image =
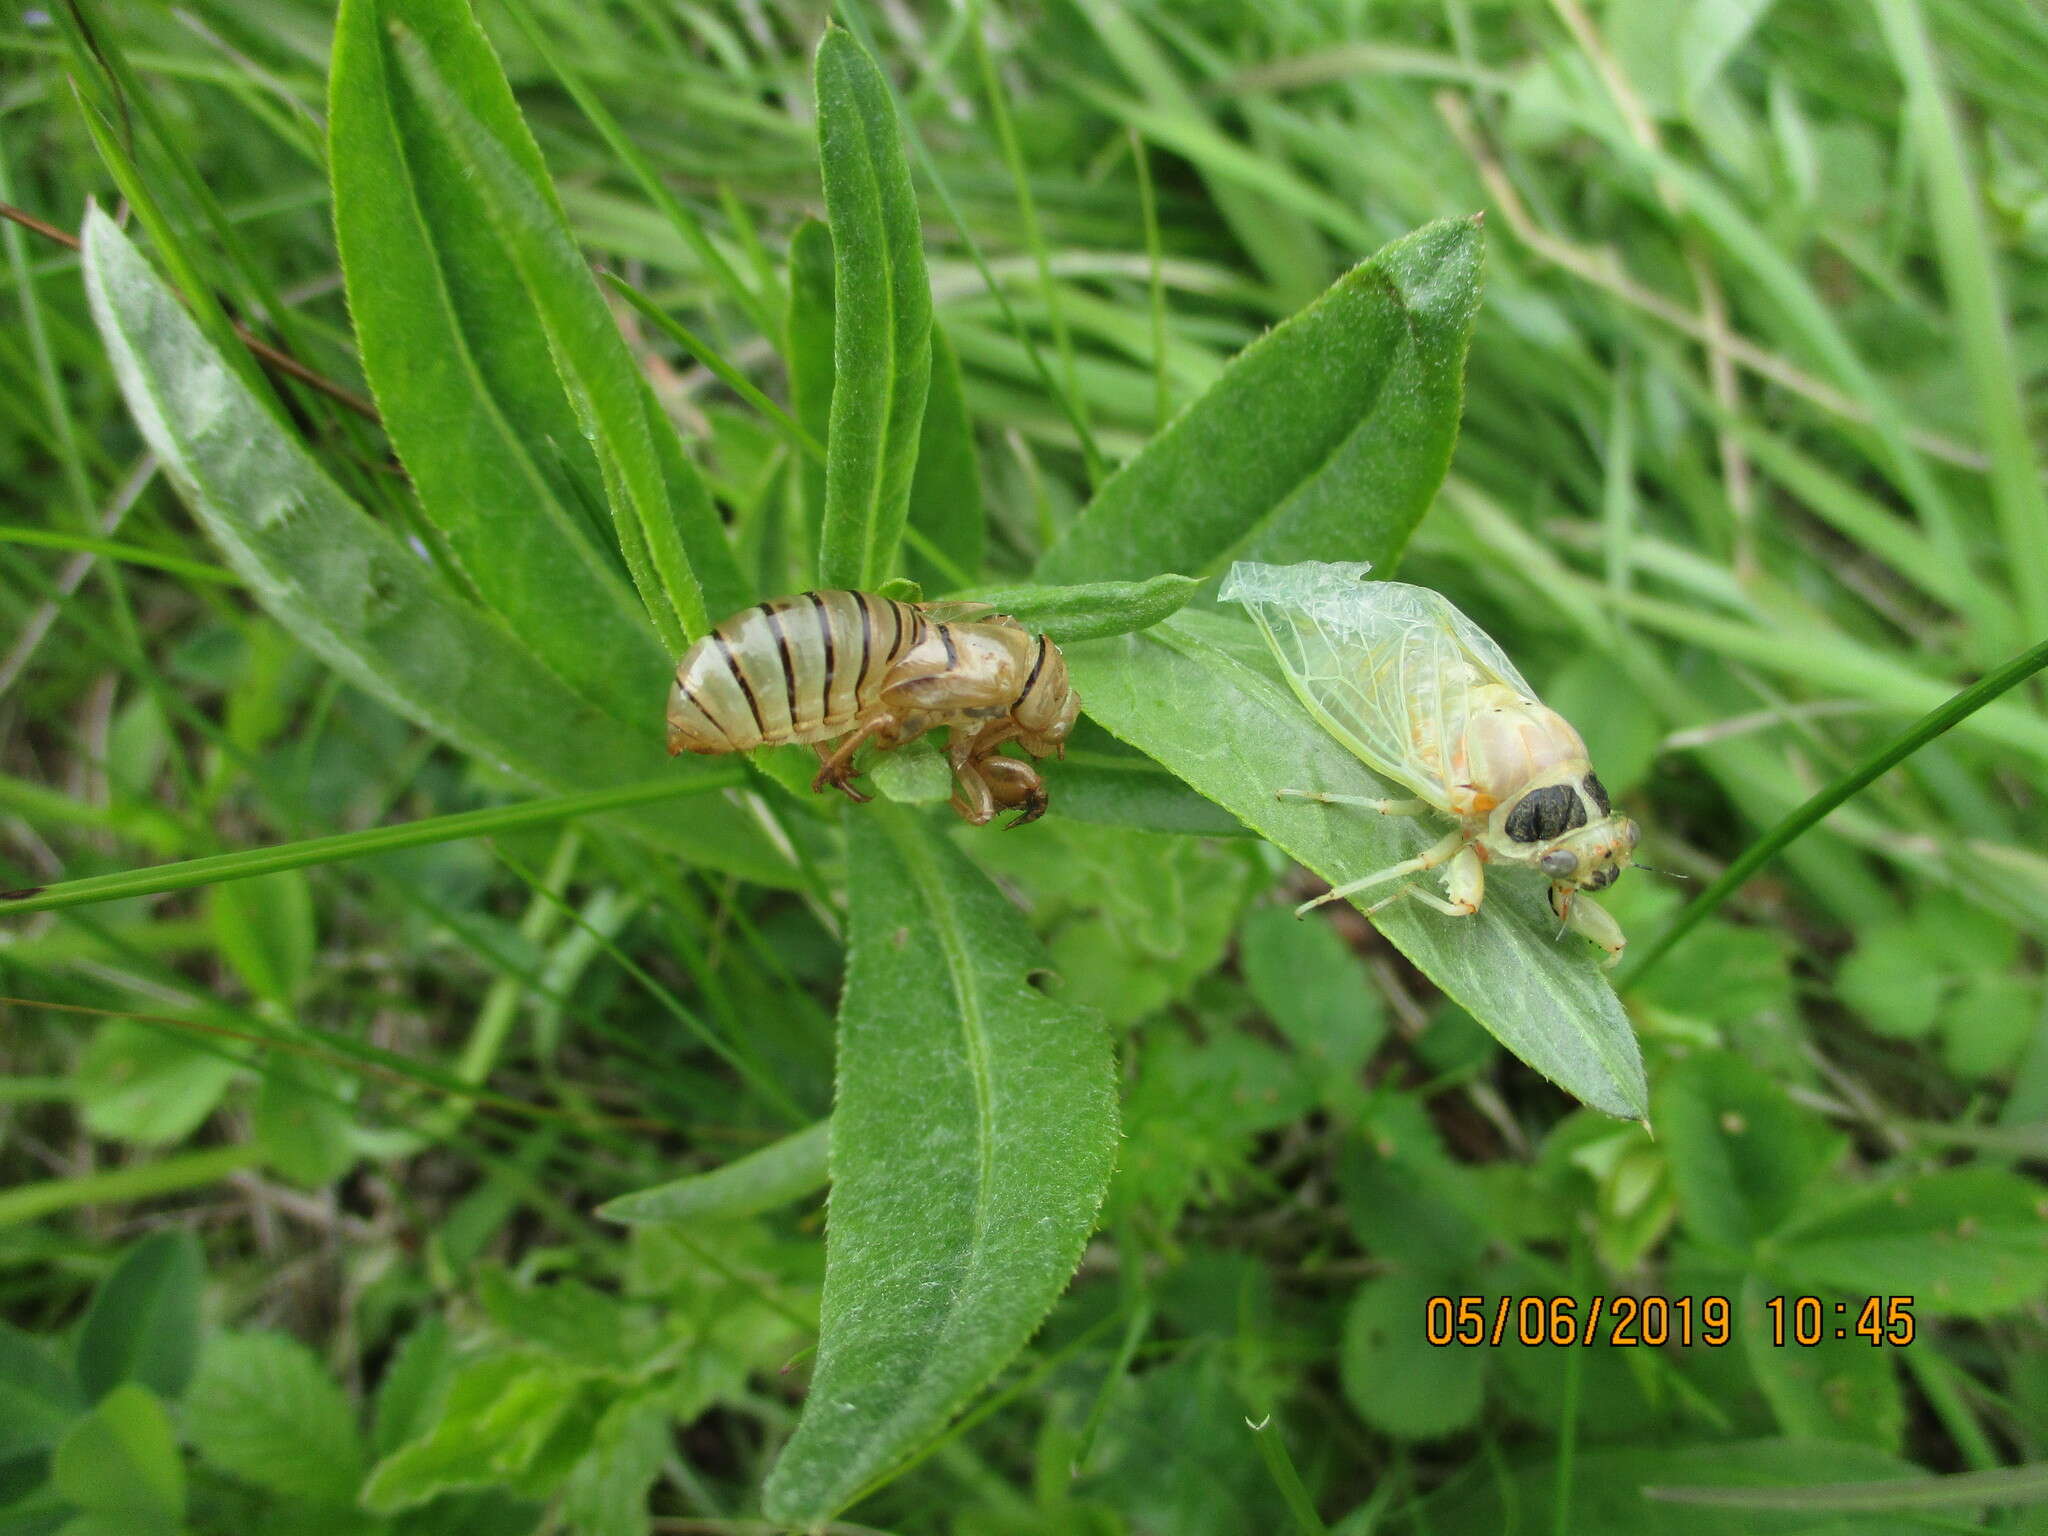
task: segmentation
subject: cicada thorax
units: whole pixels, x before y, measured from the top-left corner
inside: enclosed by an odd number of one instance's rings
[[[1499,683],[1482,683],[1456,694],[1457,708],[1445,711],[1441,745],[1428,761],[1445,790],[1448,808],[1469,824],[1501,819],[1503,808],[1537,787],[1578,779],[1589,771],[1585,745],[1575,729],[1555,711]]]
[[[774,599],[731,616],[691,646],[679,662],[668,710],[670,750],[719,754],[789,743],[812,743],[842,735],[879,705],[882,691],[901,663],[928,643],[932,627],[913,605],[858,591],[827,590]]]

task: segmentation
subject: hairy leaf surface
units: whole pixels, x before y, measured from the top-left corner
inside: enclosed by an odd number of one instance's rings
[[[1435,222],[1391,244],[1341,278],[1316,302],[1243,351],[1213,386],[1110,479],[1037,569],[1040,580],[1059,583],[1148,578],[1164,570],[1211,576],[1233,557],[1274,562],[1395,558],[1436,492],[1457,434],[1464,357],[1480,295],[1481,240],[1474,221]]]
[[[832,1123],[827,1265],[817,1363],[802,1419],[767,1484],[763,1506],[771,1518],[804,1524],[828,1518],[938,1432],[1031,1336],[1073,1273],[1108,1182],[1116,1134],[1115,1092],[1108,1036],[1093,1013],[1061,1002],[1031,984],[1046,962],[1021,913],[926,820],[879,802],[850,820],[849,970],[841,1008],[838,1092]]]
[[[850,34],[832,27],[819,45],[815,68],[822,176],[834,257],[834,357],[819,581],[824,586],[872,588],[891,575],[908,510],[932,360],[932,309],[918,211],[895,110],[884,79]]]

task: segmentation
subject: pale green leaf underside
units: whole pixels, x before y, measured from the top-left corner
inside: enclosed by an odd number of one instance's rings
[[[83,266],[93,313],[132,415],[188,505],[271,616],[340,675],[485,764],[563,792],[606,788],[644,776],[661,762],[658,699],[650,699],[647,733],[632,733],[557,680],[496,620],[465,604],[436,579],[425,560],[361,510],[280,427],[206,339],[126,236],[102,212],[89,211]],[[768,884],[792,884],[791,869],[740,815],[666,806],[624,812],[621,818],[662,844],[700,861]],[[704,772],[697,764],[676,764],[678,773]]]
[[[1275,798],[1281,788],[1399,797],[1409,792],[1378,778],[1305,712],[1250,623],[1184,611],[1152,631],[1067,647],[1068,662],[1089,714],[1115,735],[1156,758],[1196,789],[1333,884],[1353,879],[1412,855],[1447,830],[1442,818],[1398,818]],[[1574,935],[1559,938],[1538,877],[1494,866],[1480,913],[1456,920],[1405,902],[1375,916],[1375,923],[1420,969],[1521,1059],[1593,1107],[1627,1118],[1643,1118],[1648,1101],[1640,1056],[1626,1017],[1597,964],[1598,952]]]

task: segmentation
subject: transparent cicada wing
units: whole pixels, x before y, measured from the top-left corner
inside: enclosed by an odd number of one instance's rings
[[[1448,812],[1465,773],[1463,746],[1471,693],[1486,683],[1502,683],[1528,699],[1535,695],[1496,644],[1440,594],[1422,587],[1365,580],[1369,565],[1311,562],[1279,567],[1241,562],[1233,565],[1219,596],[1245,605],[1270,644],[1292,689],[1319,723],[1372,768]]]

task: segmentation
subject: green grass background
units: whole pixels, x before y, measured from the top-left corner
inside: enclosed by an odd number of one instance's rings
[[[599,1203],[767,1148],[828,1112],[847,910],[882,897],[846,880],[837,832],[796,799],[767,800],[806,858],[778,889],[583,821],[523,821],[499,764],[453,750],[323,664],[257,607],[140,445],[62,242],[1,224],[0,882],[19,889],[338,835],[303,866],[0,921],[0,1533],[760,1530],[761,1488],[796,1419],[817,1338],[824,1224],[814,1146],[667,1222],[620,1228]],[[909,547],[926,588],[1021,583],[1100,483],[1263,334],[1388,240],[1484,209],[1485,268],[1455,459],[1400,573],[1453,595],[1581,730],[1654,863],[1694,883],[1631,874],[1606,903],[1642,943],[1764,831],[1944,700],[2048,634],[2048,507],[2037,454],[2048,325],[2048,18],[2022,0],[854,5],[905,115],[936,324],[956,362],[973,463],[949,465],[946,508]],[[886,1532],[2045,1530],[2048,1088],[2048,724],[2037,679],[1935,739],[1796,843],[1621,993],[1646,1055],[1654,1132],[1576,1107],[1445,1002],[1353,912],[1296,926],[1301,873],[1218,818],[1100,732],[1083,734],[1044,823],[954,843],[1023,905],[1071,1004],[1098,1009],[1118,1040],[1124,1132],[1100,1227],[1054,1315],[967,1416],[844,1518]],[[485,3],[479,8],[583,254],[686,329],[694,351],[623,298],[612,309],[654,398],[701,465],[747,591],[810,585],[820,485],[778,411],[824,435],[784,311],[822,214],[811,59],[827,18],[809,4]],[[284,421],[340,486],[418,548],[445,553],[369,420],[329,199],[331,7],[292,0],[67,5],[0,20],[0,198],[64,232],[146,190],[165,272],[339,388],[280,387]],[[1728,1297],[1725,1346],[1432,1349],[1422,1337],[1429,1294]],[[1774,1348],[1767,1298],[1809,1294],[1843,1327],[1869,1298],[1913,1297],[1914,1342]],[[603,485],[569,418],[522,448],[566,526],[607,528]],[[489,838],[377,843],[365,829],[481,810]],[[1671,1502],[1640,1491],[1769,1487],[1781,1508]],[[565,622],[551,657],[604,650]]]

